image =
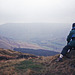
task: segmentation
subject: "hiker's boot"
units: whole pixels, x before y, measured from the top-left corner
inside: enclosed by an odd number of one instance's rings
[[[62,62],[62,58],[59,58],[55,61],[58,62]]]

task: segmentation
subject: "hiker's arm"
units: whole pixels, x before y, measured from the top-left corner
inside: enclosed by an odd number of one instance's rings
[[[69,43],[72,37],[72,32],[70,31],[69,35],[67,37],[67,42]]]

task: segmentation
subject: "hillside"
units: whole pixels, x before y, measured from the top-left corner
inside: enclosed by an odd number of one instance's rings
[[[31,54],[23,53],[16,51],[13,50],[0,48],[0,60],[4,60],[17,59],[23,58],[27,59],[31,57],[33,58],[34,56],[36,59],[37,56]]]
[[[31,59],[22,58],[24,59],[20,58],[22,59],[18,58],[20,59],[15,59],[11,60],[13,59],[8,60],[4,60],[0,62],[0,75],[75,75],[75,50],[73,50],[72,52],[71,50],[70,56],[71,54],[71,58],[69,59],[65,57],[63,58],[63,62],[58,62],[54,61],[58,58],[59,55],[45,57],[43,56],[39,56],[35,58],[29,58]],[[3,51],[1,48],[0,51],[2,50],[3,52],[4,48]],[[20,54],[21,53],[17,52],[18,53]],[[2,53],[3,54],[5,51]],[[15,51],[14,52],[15,54]]]
[[[25,42],[19,42],[15,41],[12,39],[4,37],[0,35],[0,48],[9,49],[19,48],[23,48],[36,49],[43,49],[39,46],[34,44],[32,44]]]

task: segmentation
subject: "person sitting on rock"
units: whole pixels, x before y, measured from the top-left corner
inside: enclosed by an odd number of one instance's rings
[[[63,56],[67,56],[66,55],[69,49],[70,50],[73,48],[75,48],[75,23],[72,24],[72,29],[67,37],[67,44],[63,49],[59,57],[56,61],[60,61],[58,62],[62,61]]]

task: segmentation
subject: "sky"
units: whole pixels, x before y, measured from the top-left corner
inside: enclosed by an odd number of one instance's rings
[[[5,23],[73,23],[75,20],[75,0],[0,0],[0,24]]]

